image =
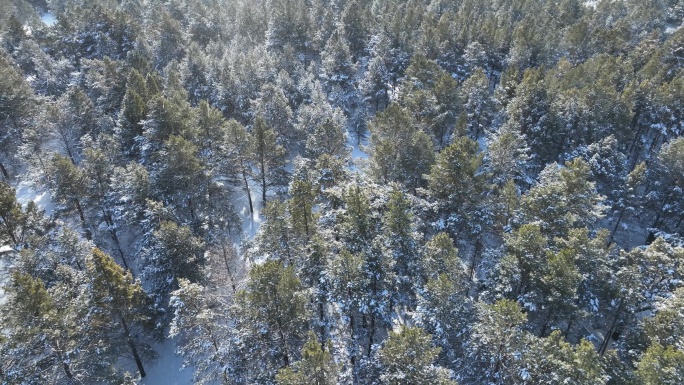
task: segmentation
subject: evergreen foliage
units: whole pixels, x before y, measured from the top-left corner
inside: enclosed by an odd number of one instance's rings
[[[14,0],[0,2],[0,384],[133,384],[139,382],[160,355],[176,350],[199,384],[323,384],[676,384],[681,382],[683,342],[684,152],[684,7],[677,1],[371,0],[188,0],[152,1]]]

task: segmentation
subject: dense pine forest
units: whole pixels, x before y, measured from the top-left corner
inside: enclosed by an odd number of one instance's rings
[[[471,384],[678,385],[684,381],[684,102],[684,0],[0,0],[0,384],[173,384],[149,371],[176,354],[181,364],[161,368],[171,376],[190,372],[188,384],[359,384]]]

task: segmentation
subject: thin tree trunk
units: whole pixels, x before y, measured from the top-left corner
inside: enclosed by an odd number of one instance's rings
[[[354,336],[354,328],[355,318],[352,311],[350,310],[349,320],[350,340],[350,364],[352,369],[353,379],[353,385],[359,384],[358,377],[357,368],[356,353],[357,349],[356,340]]]
[[[86,237],[88,240],[92,240],[92,236],[87,226],[86,220],[85,217],[84,212],[81,205],[79,200],[78,199],[74,199],[79,216],[82,223],[83,228],[85,232]]]
[[[3,176],[6,181],[9,181],[10,177],[8,172],[5,167],[2,163],[1,161],[0,164],[0,171],[1,171]]]
[[[266,201],[266,197],[267,187],[265,171],[265,165],[263,161],[262,161],[260,166],[262,187],[262,201],[265,206]]]
[[[676,225],[675,228],[678,229],[682,223],[684,219],[684,214],[680,215],[680,216]]]
[[[367,351],[367,356],[371,357],[370,356],[372,352],[372,346],[374,341],[375,325],[375,315],[371,313],[371,318],[370,325],[369,330],[370,328],[369,335],[369,339]]]
[[[598,353],[603,356],[608,346],[609,340],[612,336],[613,331],[618,320],[623,306],[623,299],[620,299],[620,302],[613,320],[611,325],[607,331],[601,344]]]
[[[325,348],[325,343],[326,341],[325,336],[324,309],[323,302],[323,298],[320,298],[318,305],[319,317],[320,326],[321,344],[321,349],[324,350]]]
[[[286,338],[282,329],[282,323],[280,319],[280,317],[277,321],[280,337],[283,342],[284,346],[284,351],[283,355],[284,367],[290,366],[289,365],[289,354],[288,343]]]
[[[18,243],[18,242],[11,225],[6,225],[6,234],[8,234],[11,239],[12,243],[16,246]],[[8,223],[7,218],[1,218],[5,223],[6,224]]]
[[[119,318],[124,329],[125,337],[134,357],[135,362],[139,371],[141,378],[143,378],[147,375],[144,369],[143,364],[131,335],[127,324],[123,317]]]
[[[610,247],[612,245],[614,237],[615,234],[623,217],[625,210],[624,208],[623,208],[620,213],[620,214],[612,231],[607,244],[607,247]]]
[[[243,178],[247,195],[248,199],[249,205],[250,214],[253,214],[254,210],[253,209],[253,203],[250,190],[249,185],[247,178],[246,172],[243,167],[242,174]],[[252,218],[252,215],[249,216]]]
[[[472,283],[473,281],[473,276],[476,270],[477,265],[479,261],[480,253],[481,255],[482,242],[480,236],[476,241],[475,248],[473,254],[469,271],[469,279]]]
[[[115,244],[117,251],[119,254],[123,263],[124,268],[129,271],[131,271],[128,264],[122,249],[121,244],[115,229],[113,220],[110,214],[103,207],[102,211],[106,224],[107,222],[109,232]]]
[[[191,218],[193,222],[196,220],[195,212],[192,200],[193,199],[189,198],[187,200],[188,207],[190,211]]]
[[[228,275],[231,281],[231,287],[233,291],[233,293],[236,293],[236,289],[234,277],[232,273],[229,265],[228,254],[224,243],[222,239],[221,241],[221,247],[224,261]]]
[[[548,328],[548,323],[551,317],[551,311],[550,309],[546,316],[542,325],[542,326],[539,337],[544,337],[546,332],[547,326]]]
[[[568,322],[568,324],[564,334],[564,337],[567,339],[573,324],[573,319],[570,319]]]
[[[63,367],[65,374],[69,379],[73,379],[73,375],[70,370],[69,364],[65,362],[63,362]]]

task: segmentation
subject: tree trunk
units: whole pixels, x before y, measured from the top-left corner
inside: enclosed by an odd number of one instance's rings
[[[319,314],[320,329],[321,341],[321,349],[324,350],[325,348],[325,332],[324,313],[323,298],[319,298],[318,308]]]
[[[369,328],[369,338],[367,352],[367,356],[371,357],[370,356],[372,352],[372,346],[374,341],[375,325],[375,315],[371,313],[371,318]]]
[[[623,208],[620,213],[620,214],[612,231],[607,244],[607,247],[610,247],[612,245],[614,237],[615,234],[623,217],[625,210],[624,208]]]
[[[63,362],[63,367],[65,374],[69,379],[73,379],[73,375],[70,370],[69,364],[65,362]]]
[[[123,263],[124,268],[132,273],[131,269],[130,269],[122,249],[120,241],[117,234],[114,226],[114,222],[109,212],[103,208],[102,211],[105,221],[109,228],[109,232],[111,237],[115,244],[117,251],[120,256]]]
[[[92,236],[89,229],[88,229],[85,217],[84,212],[81,205],[79,200],[78,199],[74,199],[75,204],[84,230],[85,232],[86,237],[88,240],[92,240]]]
[[[262,201],[265,207],[266,201],[266,197],[267,187],[265,171],[265,165],[263,161],[261,163],[261,172],[262,192]]]
[[[289,354],[288,343],[287,338],[286,338],[282,328],[282,323],[280,319],[280,317],[277,321],[277,323],[281,340],[282,341],[284,346],[283,359],[284,363],[284,367],[288,367],[290,362],[289,358]]]
[[[0,162],[0,171],[1,171],[3,176],[6,181],[9,181],[10,177],[8,172],[2,162]]]
[[[542,325],[541,331],[540,332],[539,337],[543,338],[545,336],[548,325],[548,323],[551,317],[551,309],[549,309],[549,311],[546,316]]]
[[[482,246],[482,242],[480,236],[476,241],[475,248],[473,254],[469,271],[469,278],[470,282],[473,282],[473,276],[476,270],[477,265],[479,261],[479,259],[481,252]]]
[[[681,225],[684,220],[684,214],[681,214],[679,218],[677,223],[675,227],[675,229],[678,229]]]
[[[13,244],[13,245],[17,246],[18,245],[18,241],[11,224],[8,224],[8,222],[7,218],[1,217],[0,217],[5,223],[6,233],[10,238]]]
[[[565,331],[564,336],[567,339],[573,325],[573,319],[570,319],[568,322],[568,324]]]
[[[246,172],[243,168],[242,173],[242,174],[244,182],[249,204],[250,216],[253,219],[252,215],[254,211],[253,208],[253,203],[250,190],[249,185],[247,178]]]
[[[189,198],[187,200],[188,208],[189,208],[192,221],[195,222],[196,219],[195,212],[192,200],[193,199]]]
[[[236,289],[234,277],[231,271],[228,258],[228,254],[224,243],[222,238],[221,243],[221,247],[224,261],[228,275],[231,281],[231,287],[233,291],[234,295],[236,293]]]
[[[134,357],[135,362],[139,371],[141,378],[143,378],[147,375],[144,369],[143,364],[131,335],[127,324],[123,317],[119,317],[124,330],[125,337]]]
[[[604,336],[604,338],[599,348],[598,353],[603,356],[607,348],[607,346],[611,337],[620,315],[623,305],[623,299],[620,299],[620,302],[613,320],[611,325]]]

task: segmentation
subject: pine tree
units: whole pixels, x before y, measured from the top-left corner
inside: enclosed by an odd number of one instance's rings
[[[296,131],[293,125],[293,112],[283,91],[277,84],[271,83],[267,83],[261,87],[260,96],[253,104],[252,108],[253,112],[253,116],[262,118],[266,126],[277,134],[278,143],[285,146],[295,148],[299,148],[302,133]]]
[[[432,334],[435,341],[442,349],[442,355],[449,362],[454,362],[462,353],[460,346],[467,332],[467,326],[472,317],[470,308],[472,301],[467,295],[470,285],[466,269],[458,256],[458,252],[451,239],[446,233],[439,233],[428,242],[423,250],[422,263],[425,274],[424,285],[419,292],[418,305],[415,317],[419,325]]]
[[[427,134],[414,128],[412,119],[408,112],[396,104],[391,104],[386,110],[376,116],[369,126],[371,134],[371,151],[372,172],[376,179],[382,182],[399,182],[408,188],[415,189],[424,185],[423,178],[434,162],[434,154],[432,141]]]
[[[492,304],[479,303],[477,307],[477,321],[471,325],[472,331],[469,347],[471,351],[467,353],[473,365],[468,370],[475,379],[505,384],[519,382],[522,368],[521,354],[525,347],[527,335],[522,330],[526,317],[521,308],[515,302],[507,300],[500,300]]]
[[[16,162],[15,158],[21,136],[24,128],[29,122],[33,107],[33,92],[28,84],[22,75],[3,51],[0,56],[0,129],[3,133],[0,136],[0,170],[4,180],[10,179],[10,166],[13,166]]]
[[[600,358],[593,346],[589,341],[582,339],[578,345],[573,346],[563,340],[562,334],[558,331],[554,331],[548,338],[534,339],[528,350],[523,353],[523,359],[526,363],[526,367],[523,371],[525,383],[555,383],[559,381],[569,384],[603,385],[607,383],[608,377],[603,370]]]
[[[474,214],[475,210],[487,188],[485,176],[479,172],[482,164],[482,155],[478,153],[478,146],[476,142],[465,137],[456,137],[453,142],[438,154],[435,163],[431,168],[429,174],[425,176],[428,182],[428,192],[437,202],[442,213],[446,218],[451,231],[456,233],[472,220],[468,217]]]
[[[195,224],[203,220],[201,209],[206,197],[209,182],[206,173],[206,166],[199,157],[199,150],[196,145],[180,136],[171,135],[164,145],[163,149],[158,153],[158,170],[154,179],[154,185],[162,195],[167,204],[175,208],[180,213],[186,214],[189,221]]]
[[[424,384],[457,385],[451,378],[450,372],[433,364],[441,349],[432,345],[431,336],[419,328],[402,327],[399,331],[391,332],[383,345],[378,351],[377,355],[382,366],[381,383],[390,385],[411,384]]]
[[[453,101],[458,100],[458,82],[449,74],[442,70],[432,90],[432,94],[434,94],[436,103],[435,110],[436,115],[432,124],[431,130],[439,148],[443,148],[446,144],[449,137],[452,133],[453,127],[457,120],[458,114],[460,110],[459,105]]]
[[[282,185],[285,174],[283,167],[285,163],[285,149],[277,142],[275,132],[267,126],[265,121],[261,116],[257,116],[255,120],[251,135],[252,149],[252,156],[253,162],[257,169],[255,180],[261,184],[262,202],[266,203],[267,197],[268,187]]]
[[[684,139],[677,138],[662,147],[659,153],[655,164],[649,168],[649,180],[653,181],[653,188],[648,196],[650,205],[656,217],[652,227],[661,228],[666,231],[679,231],[681,225],[684,221],[684,209],[681,205],[682,199],[682,189],[684,186],[684,167],[682,167],[682,157],[684,153]]]
[[[320,83],[318,81],[313,84],[311,92],[310,103],[302,105],[299,109],[297,115],[297,122],[296,126],[299,133],[307,136],[305,154],[308,157],[315,160],[321,155],[326,154],[342,159],[348,155],[346,132],[347,121],[343,112],[340,108],[335,108],[331,106]]]
[[[149,333],[153,328],[156,321],[151,306],[151,300],[142,288],[140,282],[134,281],[130,273],[126,273],[112,258],[97,249],[93,249],[86,262],[90,282],[89,293],[91,306],[96,315],[92,321],[102,333],[103,338],[108,339],[112,344],[124,342],[132,354],[141,377],[145,377],[146,373],[143,366],[143,357],[150,349],[145,343],[136,337],[137,333],[133,328],[142,327],[142,333]]]
[[[242,362],[234,370],[243,373],[248,381],[263,382],[272,381],[278,369],[291,365],[296,359],[305,339],[305,335],[308,328],[308,311],[306,305],[309,301],[292,266],[285,266],[282,262],[270,260],[253,267],[245,290],[239,292],[232,310],[236,322],[235,329],[239,343],[234,358]]]
[[[0,340],[0,351],[3,351],[1,379],[9,384],[18,384],[26,381],[38,383],[69,383],[94,380],[103,381],[112,381],[115,374],[112,362],[117,359],[115,351],[97,339],[98,331],[89,325],[91,315],[82,291],[82,276],[61,265],[59,269],[62,277],[76,280],[70,283],[60,282],[48,290],[42,280],[15,270],[7,288],[8,302],[4,303],[1,319],[3,324],[6,340]]]
[[[396,280],[394,298],[397,306],[403,306],[409,311],[415,308],[415,296],[422,274],[417,240],[414,236],[415,230],[409,199],[399,190],[394,190],[390,196],[383,219],[384,225],[385,244],[394,262],[394,276]]]
[[[602,198],[596,191],[594,183],[589,180],[590,174],[590,169],[588,164],[579,157],[566,163],[564,167],[560,167],[556,164],[551,164],[544,169],[540,175],[538,183],[522,197],[521,202],[520,222],[524,223],[539,222],[544,233],[553,236],[563,236],[572,227],[592,227],[603,215]]]
[[[86,179],[83,170],[74,164],[72,160],[63,155],[55,154],[52,160],[51,168],[52,180],[52,186],[55,200],[64,206],[63,207],[68,211],[76,210],[82,226],[88,236],[90,232],[85,214],[83,203],[87,193],[87,188]]]
[[[316,228],[315,217],[313,212],[313,208],[315,196],[315,191],[312,185],[308,181],[302,180],[295,180],[291,183],[290,190],[290,194],[292,197],[288,202],[288,210],[290,214],[292,228],[294,235],[303,239],[307,240],[316,233]]]
[[[135,69],[131,69],[126,82],[126,89],[122,103],[122,109],[119,115],[118,127],[117,128],[122,141],[122,148],[124,152],[133,155],[138,155],[140,150],[137,141],[143,134],[142,121],[146,118],[148,111],[147,103],[149,97],[145,80],[142,74]]]
[[[350,251],[354,252],[358,252],[364,249],[369,243],[374,235],[374,227],[371,221],[371,212],[370,203],[366,192],[357,185],[352,185],[347,189],[344,199],[346,205],[346,209],[341,219],[340,230],[341,235]]]
[[[110,150],[116,146],[113,138],[108,141],[104,140],[95,147],[84,149],[84,159],[82,164],[84,176],[87,181],[87,189],[88,193],[85,199],[85,204],[93,213],[98,223],[104,222],[105,226],[101,226],[97,230],[105,230],[111,244],[111,249],[117,252],[123,264],[124,268],[129,269],[128,262],[119,235],[119,224],[115,222],[115,217],[112,213],[115,209],[115,203],[112,199],[112,180],[114,176],[114,169],[111,164],[116,164],[117,158],[116,152]],[[107,148],[108,143],[114,146]],[[95,234],[99,238],[100,234]]]
[[[278,200],[268,201],[262,213],[267,220],[260,228],[260,230],[255,239],[258,247],[255,251],[259,254],[252,257],[259,258],[265,256],[271,259],[293,263],[296,251],[295,246],[295,238],[292,226],[292,218],[289,214],[287,204]],[[307,214],[301,211],[297,214]],[[303,222],[297,224],[303,226]],[[305,230],[300,227],[300,231]]]
[[[489,81],[486,75],[482,69],[478,69],[464,82],[461,88],[461,98],[463,101],[463,108],[468,120],[467,131],[469,137],[477,140],[481,134],[492,128],[494,101],[489,91]]]
[[[525,137],[521,133],[511,126],[505,125],[497,131],[490,134],[487,139],[487,147],[485,151],[484,164],[485,169],[492,177],[494,183],[500,186],[510,180],[515,180],[526,183],[529,166],[527,163],[530,157]]]
[[[353,76],[355,71],[355,67],[350,52],[348,43],[344,35],[344,31],[338,27],[331,35],[321,53],[322,66],[324,78],[327,79],[329,85],[333,86],[335,85],[345,87]]]
[[[369,39],[369,22],[370,16],[368,10],[368,2],[363,0],[351,0],[346,3],[341,16],[341,21],[344,26],[345,37],[349,44],[349,49],[353,57],[358,58],[365,56],[366,41]]]
[[[177,89],[171,88],[166,90],[166,95],[156,94],[152,94],[148,102],[147,116],[143,123],[142,129],[145,137],[141,144],[144,150],[148,152],[159,149],[163,143],[170,139],[171,136],[178,136],[188,140],[193,137],[197,128],[196,116],[193,109],[187,101],[187,92],[183,89]],[[146,161],[149,155],[143,152],[143,159]]]
[[[17,202],[15,190],[11,186],[4,182],[0,182],[0,243],[4,243],[8,241],[15,247],[20,246],[23,240],[21,226],[24,219],[24,213],[22,212],[21,205]]]
[[[306,142],[306,155],[313,159],[317,159],[322,156],[327,155],[342,160],[348,158],[349,152],[347,145],[347,137],[344,126],[345,121],[337,118],[334,122],[327,118],[322,124],[314,128],[313,132],[309,136]],[[334,111],[339,113],[339,110]]]
[[[656,342],[644,353],[637,364],[636,376],[643,385],[673,385],[678,383],[684,375],[684,352],[672,347],[664,347]]]
[[[154,67],[159,70],[164,69],[173,60],[181,60],[185,54],[185,48],[187,45],[183,28],[180,22],[170,15],[168,11],[162,9],[158,14],[157,19],[153,21],[156,25],[154,29],[156,33],[155,39],[153,39]]]
[[[144,266],[142,275],[151,288],[150,290],[158,304],[163,308],[168,304],[168,297],[172,291],[177,289],[179,280],[186,279],[194,283],[202,283],[204,276],[203,270],[206,264],[205,253],[205,244],[201,239],[195,236],[187,226],[181,226],[171,221],[161,221],[159,228],[155,231],[149,245],[144,248],[142,258]]]
[[[344,368],[349,367],[355,374],[359,368],[359,360],[361,356],[362,320],[361,308],[364,295],[364,291],[367,286],[367,278],[364,271],[363,258],[360,254],[354,254],[343,248],[339,253],[331,255],[323,275],[329,302],[339,304],[336,321],[330,326],[331,330],[339,333],[339,337],[334,340],[341,345],[341,350],[336,353],[336,357],[340,357],[340,365]]]
[[[681,310],[684,300],[683,296],[684,292],[684,288],[677,288],[671,297],[658,300],[656,306],[656,311],[654,315],[643,320],[643,328],[648,340],[652,343],[657,343],[665,347],[671,346],[680,350],[684,347],[684,315]]]
[[[337,369],[331,353],[332,346],[329,341],[327,344],[319,343],[315,333],[309,332],[308,339],[302,349],[301,356],[301,360],[294,363],[290,366],[279,370],[276,379],[278,385],[307,385],[311,384],[320,385],[333,385],[337,383]]]
[[[390,75],[383,58],[374,56],[369,61],[368,68],[360,84],[360,90],[366,98],[366,101],[373,101],[374,106],[376,111],[380,111],[381,107],[386,107],[389,101],[388,94]]]
[[[171,293],[170,306],[174,311],[174,317],[170,324],[169,335],[172,338],[180,335],[180,342],[176,352],[185,358],[185,365],[192,365],[194,369],[194,378],[198,384],[212,383],[219,381],[224,384],[231,384],[226,367],[228,359],[225,355],[230,351],[226,346],[227,341],[230,337],[227,325],[221,321],[222,314],[228,310],[219,298],[212,296],[206,288],[200,285],[181,278],[177,289]]]
[[[526,69],[521,82],[515,88],[515,95],[509,102],[506,109],[507,119],[503,126],[509,125],[526,137],[531,153],[539,156],[535,163],[542,165],[557,158],[559,143],[551,143],[544,138],[543,134],[553,133],[552,120],[550,114],[550,99],[547,89],[544,85],[544,72],[540,69]]]

